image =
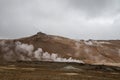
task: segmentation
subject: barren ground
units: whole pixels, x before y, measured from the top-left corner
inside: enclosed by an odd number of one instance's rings
[[[1,64],[0,67],[0,80],[120,80],[120,67],[116,67],[100,65],[98,66],[86,64],[70,63],[62,63],[46,62],[37,62],[39,61],[30,62],[24,61],[26,62],[19,61],[17,62],[10,62],[5,64]]]

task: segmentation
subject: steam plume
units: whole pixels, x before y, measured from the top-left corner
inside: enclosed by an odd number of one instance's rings
[[[55,53],[51,53],[51,54],[47,52],[43,52],[42,48],[38,48],[37,50],[34,50],[34,46],[30,44],[25,44],[18,41],[16,42],[9,42],[9,43],[5,41],[1,41],[0,44],[0,46],[2,50],[1,50],[3,54],[4,57],[3,58],[7,61],[14,61],[18,60],[29,61],[35,60],[42,61],[46,61],[61,62],[71,62],[84,63],[83,61],[74,59],[71,57],[67,59],[68,58],[63,58],[59,56],[59,55]]]

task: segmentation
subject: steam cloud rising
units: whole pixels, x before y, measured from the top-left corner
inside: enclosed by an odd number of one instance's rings
[[[84,63],[83,61],[74,59],[71,57],[67,59],[68,58],[63,58],[59,56],[57,56],[59,55],[55,53],[51,53],[51,54],[47,52],[43,52],[42,48],[37,48],[39,49],[35,50],[33,45],[29,44],[25,44],[18,41],[16,42],[11,42],[13,41],[8,42],[3,40],[3,41],[0,42],[0,50],[3,55],[3,56],[2,58],[7,61],[14,61],[18,60],[29,61],[46,61],[61,62],[71,62]]]

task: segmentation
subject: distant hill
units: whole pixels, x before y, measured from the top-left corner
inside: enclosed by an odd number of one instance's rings
[[[120,40],[79,40],[75,40],[58,36],[52,35],[48,35],[44,33],[40,32],[35,35],[32,36],[19,39],[9,40],[0,40],[0,56],[1,62],[8,61],[25,60],[43,60],[54,61],[54,58],[59,57],[56,61],[58,61],[62,60],[68,62],[72,61],[75,62],[82,62],[92,64],[101,64],[112,65],[119,66],[120,64]],[[78,61],[79,60],[81,61]]]

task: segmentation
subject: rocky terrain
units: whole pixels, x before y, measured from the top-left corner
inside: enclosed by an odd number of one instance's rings
[[[35,35],[28,37],[18,39],[10,40],[0,40],[0,60],[1,62],[10,61],[16,61],[20,60],[27,61],[47,61],[64,62],[75,62],[79,63],[96,64],[107,65],[120,66],[120,40],[76,40],[62,37],[53,35],[48,35],[41,32],[40,32]]]

